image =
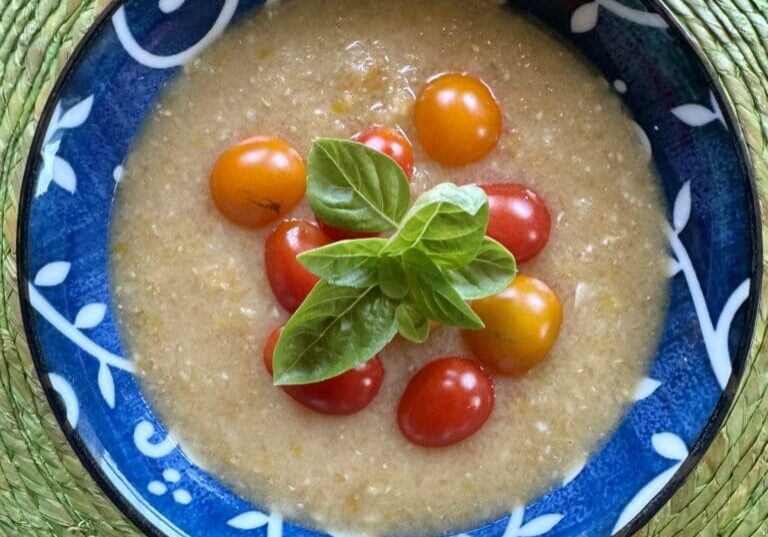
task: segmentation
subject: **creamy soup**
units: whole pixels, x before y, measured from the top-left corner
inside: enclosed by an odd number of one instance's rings
[[[182,71],[155,107],[128,158],[117,196],[112,245],[114,299],[127,350],[135,361],[147,396],[187,453],[244,497],[294,520],[320,529],[371,534],[420,534],[460,530],[503,513],[568,478],[610,434],[628,405],[655,349],[666,304],[665,250],[660,226],[664,211],[647,144],[609,84],[582,58],[528,18],[494,2],[458,0],[297,0],[274,3],[248,17]],[[373,124],[400,126],[415,145],[414,196],[439,182],[515,181],[528,183],[546,200],[552,215],[552,237],[542,253],[519,270],[548,282],[564,303],[561,335],[545,361],[520,379],[497,377],[494,414],[477,434],[453,446],[431,450],[411,444],[401,435],[395,419],[398,402],[411,375],[424,364],[443,355],[470,355],[456,329],[442,327],[420,346],[397,339],[380,354],[386,373],[380,393],[365,410],[347,417],[326,417],[302,407],[273,385],[260,357],[267,335],[289,317],[273,296],[264,269],[264,241],[274,225],[255,231],[233,226],[213,207],[208,189],[211,169],[221,151],[248,136],[267,134],[283,137],[305,156],[314,137],[346,138]],[[493,90],[503,110],[504,128],[499,144],[486,158],[466,167],[444,167],[430,160],[417,143],[412,120],[414,97],[428,78],[445,71],[468,71],[481,77]],[[312,218],[305,200],[288,216]]]

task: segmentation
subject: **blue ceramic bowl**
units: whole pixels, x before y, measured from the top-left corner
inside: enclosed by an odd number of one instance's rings
[[[18,271],[25,325],[31,350],[55,412],[80,457],[115,503],[149,535],[305,537],[316,534],[240,498],[190,460],[167,432],[144,398],[118,333],[111,305],[108,268],[111,204],[126,154],[152,105],[183,63],[219,35],[233,21],[259,7],[260,0],[130,0],[109,7],[74,54],[43,113],[24,179],[18,242]],[[741,135],[729,105],[710,73],[661,6],[633,0],[513,0],[548,24],[589,57],[628,104],[652,151],[670,211],[667,230],[670,260],[670,303],[659,348],[648,375],[637,388],[636,401],[605,445],[564,483],[529,504],[467,532],[478,537],[631,535],[666,501],[703,454],[729,408],[746,361],[756,314],[761,276],[760,226],[755,193]]]

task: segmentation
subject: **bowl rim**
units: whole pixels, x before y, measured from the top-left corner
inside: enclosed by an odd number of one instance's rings
[[[751,263],[750,286],[746,307],[747,323],[732,359],[732,373],[703,429],[690,448],[689,453],[673,476],[642,510],[611,537],[630,537],[645,526],[673,496],[700,461],[714,440],[734,403],[738,389],[744,374],[754,340],[764,271],[763,260],[762,222],[755,167],[750,157],[749,147],[735,109],[716,70],[701,48],[663,0],[638,0],[660,15],[693,56],[705,74],[714,96],[722,112],[725,125],[735,141],[740,168],[748,183],[747,192],[751,209],[748,215],[750,240],[753,246]],[[35,327],[34,313],[29,300],[28,256],[29,214],[33,198],[39,158],[47,128],[62,94],[74,72],[86,56],[93,42],[119,9],[132,0],[110,0],[109,4],[95,17],[58,74],[38,120],[32,142],[29,148],[23,173],[18,205],[16,252],[17,281],[24,332],[37,375],[60,429],[86,470],[101,490],[129,521],[149,537],[167,537],[124,496],[101,468],[78,432],[69,425],[64,407],[49,378],[47,365]]]

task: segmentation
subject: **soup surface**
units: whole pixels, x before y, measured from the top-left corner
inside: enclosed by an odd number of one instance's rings
[[[493,2],[458,0],[298,0],[272,4],[240,24],[187,67],[158,103],[128,159],[118,193],[113,232],[113,276],[114,298],[125,342],[136,362],[146,393],[186,452],[255,503],[321,529],[378,535],[397,533],[421,534],[461,529],[505,512],[567,478],[609,434],[627,406],[655,348],[666,303],[665,248],[660,230],[663,208],[648,150],[609,84],[578,56],[527,18]],[[496,407],[487,425],[474,436],[449,448],[428,449],[409,444],[397,429],[395,408],[408,380],[419,367],[438,356],[468,354],[457,331],[443,327],[421,346],[395,340],[381,355],[387,373],[380,393],[368,408],[350,417],[324,417],[300,406],[273,385],[260,359],[267,335],[289,316],[274,299],[264,272],[264,240],[273,226],[257,231],[241,229],[225,220],[211,203],[208,180],[218,153],[245,137],[262,134],[282,136],[305,156],[316,136],[347,138],[372,124],[400,126],[414,143],[416,163],[411,189],[417,194],[440,182],[522,181],[541,193],[553,215],[552,238],[542,254],[519,269],[549,283],[564,304],[564,322],[559,339],[546,361],[521,379],[496,378]],[[504,132],[497,148],[486,158],[470,166],[446,168],[428,159],[416,141],[412,121],[413,96],[429,78],[443,71],[467,71],[482,77],[494,91],[504,111]],[[305,201],[290,216],[312,218]]]

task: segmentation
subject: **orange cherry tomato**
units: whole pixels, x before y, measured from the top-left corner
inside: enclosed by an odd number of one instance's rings
[[[399,427],[406,438],[415,444],[426,447],[439,447],[451,445],[470,436],[479,430],[491,415],[493,409],[495,393],[492,379],[483,368],[471,360],[460,357],[446,357],[430,362],[419,370],[409,382],[399,404],[397,418]]]
[[[267,239],[265,250],[265,260],[266,274],[274,295],[283,307],[292,312],[297,309],[319,280],[319,278],[302,266],[296,258],[300,254],[306,251],[326,245],[333,241],[324,233],[314,223],[302,220],[287,220],[280,223]]]
[[[210,189],[214,204],[225,217],[236,224],[250,228],[258,228],[266,225],[289,212],[303,198],[306,187],[306,169],[305,164],[298,152],[282,139],[274,137],[260,136],[245,140],[222,153],[215,164],[210,179]]]
[[[374,126],[363,131],[355,135],[352,139],[389,156],[399,164],[408,179],[412,177],[414,162],[412,147],[410,142],[401,131],[395,129],[378,126]]]
[[[563,313],[560,301],[553,291],[543,282],[535,278],[518,274],[510,286],[499,294],[473,302],[472,307],[485,324],[485,328],[480,330],[463,330],[462,335],[477,359],[488,365],[498,374],[520,376],[542,361],[549,352],[556,341],[561,326]]]
[[[355,413],[363,409],[375,398],[382,384],[384,376],[384,369],[379,357],[375,356],[366,362],[336,377],[312,384],[285,386],[281,388],[297,402],[319,413],[334,415],[346,415]],[[269,375],[273,374],[273,354],[283,327],[279,327],[270,334],[263,352],[263,360]]]
[[[515,256],[519,263],[533,258],[544,248],[549,238],[551,223],[550,213],[542,198],[535,192],[522,184],[502,183],[478,184],[486,192],[489,202],[489,220],[487,234],[501,243]]]
[[[437,76],[429,81],[419,94],[414,107],[414,117],[417,134],[420,142],[431,158],[443,164],[455,166],[471,163],[482,159],[495,147],[501,134],[502,122],[502,114],[499,105],[488,86],[480,79],[467,74],[456,74],[450,73]]]

